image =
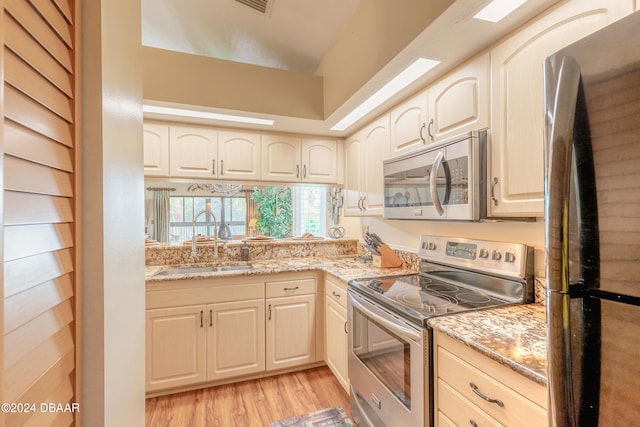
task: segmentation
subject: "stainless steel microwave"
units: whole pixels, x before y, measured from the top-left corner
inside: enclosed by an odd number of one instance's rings
[[[384,161],[383,165],[384,181],[384,219],[393,219],[479,221],[486,218],[487,130],[471,132],[430,145],[416,151]]]

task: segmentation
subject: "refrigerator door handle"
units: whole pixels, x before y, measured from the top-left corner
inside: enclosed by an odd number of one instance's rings
[[[568,228],[572,151],[576,108],[581,76],[579,65],[572,57],[553,57],[547,59],[544,64],[545,90],[546,151],[545,176],[545,231],[547,258],[546,272],[547,282],[548,364],[550,403],[549,420],[550,426],[575,426],[576,421],[573,408],[574,404],[570,365],[571,355],[570,351],[569,298],[569,275]]]

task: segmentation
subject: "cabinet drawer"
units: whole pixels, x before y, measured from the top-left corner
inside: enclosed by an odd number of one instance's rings
[[[471,425],[500,427],[500,424],[486,414],[455,391],[445,382],[439,379],[437,383],[438,391],[438,416],[439,420],[446,419],[450,424],[440,422],[440,426],[456,425],[461,426],[467,426]]]
[[[442,347],[438,347],[438,375],[439,379],[449,384],[452,388],[489,415],[505,425],[545,426],[547,422],[546,411],[542,408],[518,393],[462,360]],[[472,384],[477,387],[476,391],[490,398],[500,400],[503,406],[484,400],[473,391]],[[438,401],[442,401],[439,396]]]
[[[338,282],[330,279],[325,279],[325,291],[327,300],[332,300],[336,302],[341,306],[345,308],[347,307],[347,292],[345,288],[341,286]]]
[[[316,278],[307,278],[305,279],[300,279],[272,282],[266,282],[266,298],[300,295],[307,294],[316,294]]]

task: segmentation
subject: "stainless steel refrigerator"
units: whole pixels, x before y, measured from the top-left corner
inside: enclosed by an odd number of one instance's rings
[[[549,408],[550,426],[640,426],[640,14],[636,12],[573,44],[546,59],[544,64],[546,140],[545,151],[545,206],[548,346],[550,402]]]

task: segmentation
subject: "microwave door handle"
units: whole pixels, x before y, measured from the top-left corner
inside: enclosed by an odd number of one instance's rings
[[[443,216],[444,210],[438,194],[437,187],[437,182],[438,172],[441,166],[444,159],[444,154],[440,151],[437,155],[432,167],[432,170],[430,176],[430,192],[433,203],[436,210],[440,216]]]
[[[571,356],[570,347],[570,319],[567,314],[569,309],[569,256],[567,235],[568,227],[572,150],[577,102],[580,85],[580,67],[572,57],[559,57],[550,57],[544,63],[546,109],[545,114],[546,127],[545,131],[546,143],[545,217],[547,297],[548,346],[550,403],[549,422],[551,426],[575,426],[577,422],[574,412],[573,380],[568,365]]]

